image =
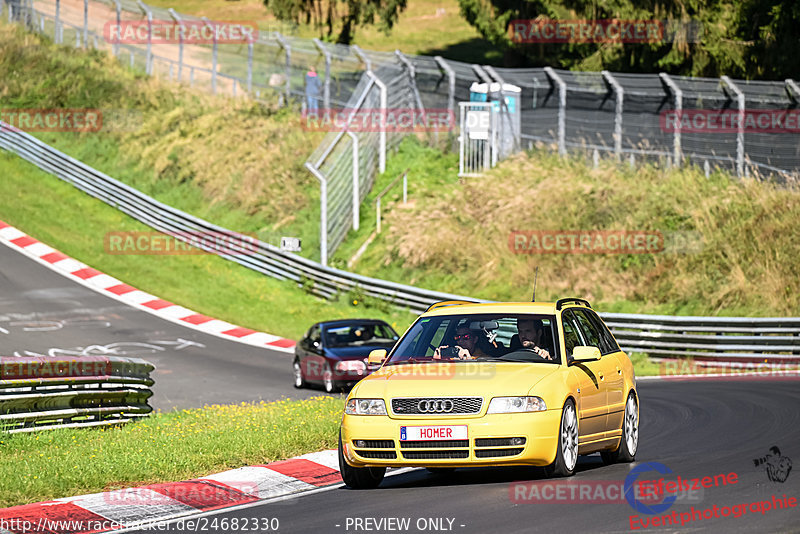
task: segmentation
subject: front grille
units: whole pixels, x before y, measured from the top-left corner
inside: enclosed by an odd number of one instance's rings
[[[354,439],[353,442],[357,447],[368,448],[394,448],[394,440],[364,440]]]
[[[418,459],[464,459],[468,457],[470,451],[464,450],[442,450],[438,451],[403,451],[402,454],[405,459],[417,460]]]
[[[461,447],[466,448],[470,445],[468,440],[452,440],[448,441],[400,441],[401,448],[454,448]]]
[[[515,446],[524,445],[526,442],[526,438],[522,437],[518,438],[481,438],[475,439],[475,447],[492,447]],[[521,443],[512,443],[512,439],[522,439]]]
[[[396,459],[396,453],[393,451],[375,451],[355,450],[356,454],[364,458],[377,459]]]
[[[475,451],[475,456],[478,458],[497,457],[512,456],[517,455],[523,452],[523,448],[511,448],[507,449],[484,449]]]
[[[427,397],[425,398],[392,398],[391,403],[393,413],[399,415],[420,415],[443,416],[453,414],[476,414],[480,412],[482,405],[482,397]],[[452,403],[452,408],[445,411],[438,411],[432,410],[426,411],[422,411],[419,406],[421,401],[427,401],[429,404],[437,402],[445,404],[445,409],[450,407],[450,403]]]

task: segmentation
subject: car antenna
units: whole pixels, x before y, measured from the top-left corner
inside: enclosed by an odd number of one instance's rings
[[[536,285],[538,277],[538,270],[539,270],[538,266],[536,266],[535,271],[535,275],[533,292],[532,301],[530,302],[535,302]]]

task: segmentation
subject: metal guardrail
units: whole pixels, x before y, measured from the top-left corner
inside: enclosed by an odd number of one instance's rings
[[[117,425],[147,416],[153,410],[147,403],[152,394],[150,388],[154,382],[149,376],[154,367],[151,363],[138,358],[100,357],[51,358],[47,357],[0,357],[0,431],[11,433],[24,433],[50,429],[106,426]]]
[[[736,361],[758,363],[800,363],[800,318],[751,318],[735,317],[669,316],[606,313],[600,314],[613,333],[623,350],[627,352],[644,352],[655,357],[690,357],[697,360],[720,361]]]
[[[283,251],[272,245],[259,241],[253,244],[251,239],[166,205],[68,156],[28,134],[11,129],[0,120],[0,148],[13,152],[31,163],[157,230],[168,233],[193,245],[198,243],[191,237],[203,232],[242,238],[231,241],[247,243],[246,248],[237,249],[234,243],[227,248],[235,253],[223,253],[200,240],[200,247],[248,268],[281,280],[290,280],[324,298],[330,298],[341,292],[359,290],[369,296],[418,313],[424,311],[434,302],[446,300],[460,300],[487,301],[463,296],[434,291],[365,276],[324,266],[311,260]],[[747,361],[800,361],[800,318],[740,318],[686,317],[601,313],[624,350],[657,355]]]
[[[206,233],[233,237],[236,242],[247,243],[247,247],[238,247],[233,243],[229,248],[233,253],[222,253],[211,244],[200,244],[202,249],[219,255],[246,267],[281,280],[291,280],[310,289],[313,294],[327,299],[338,293],[359,289],[368,295],[417,312],[423,311],[435,301],[467,298],[373,278],[323,266],[315,262],[281,250],[273,245],[259,241],[252,243],[251,238],[223,228],[164,204],[76,160],[31,136],[0,121],[0,147],[16,154],[45,171],[69,183],[155,229],[167,233],[192,244],[191,236]]]

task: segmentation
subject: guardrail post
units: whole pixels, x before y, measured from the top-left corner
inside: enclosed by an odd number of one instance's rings
[[[173,19],[179,26],[181,30],[179,37],[179,48],[178,71],[178,82],[182,81],[183,57],[184,48],[183,45],[183,41],[184,27],[182,19],[178,13],[172,8],[169,8],[168,11],[170,15]],[[116,0],[118,4],[119,4],[119,0]]]
[[[83,16],[84,14],[83,23],[83,42],[84,48],[88,49],[88,6],[89,0],[84,0],[84,5]]]
[[[566,110],[567,88],[566,84],[560,76],[550,67],[545,67],[544,71],[553,85],[557,85],[559,92],[558,130],[558,150],[560,155],[566,154],[566,144],[565,139],[566,131]]]
[[[673,103],[676,114],[676,127],[673,136],[673,159],[676,167],[682,167],[682,147],[681,143],[682,115],[682,99],[683,95],[682,91],[674,81],[670,77],[667,73],[659,73],[659,76],[663,85],[667,91],[672,93],[673,99]]]
[[[146,15],[148,23],[148,32],[146,54],[146,59],[145,70],[148,75],[152,74],[152,13],[148,7],[140,0],[137,0],[137,4],[142,12]]]
[[[455,117],[455,98],[456,76],[454,71],[441,56],[435,56],[434,58],[439,67],[448,75],[448,109],[451,120],[449,131],[452,131],[454,127]]]
[[[387,89],[385,84],[370,70],[368,70],[367,74],[379,88],[380,92],[381,126],[379,133],[379,173],[382,174],[385,172],[386,158],[386,127],[387,99]]]
[[[325,59],[325,80],[323,86],[323,105],[326,113],[329,113],[330,107],[330,83],[331,77],[330,73],[331,65],[331,54],[324,46],[322,42],[318,39],[314,37],[313,42],[323,55]]]
[[[287,40],[278,32],[275,32],[275,38],[284,50],[285,56],[285,75],[286,79],[285,84],[285,102],[288,107],[290,95],[291,59],[291,46]]]
[[[604,79],[614,93],[616,102],[615,109],[615,113],[614,146],[615,156],[618,162],[621,158],[622,148],[622,131],[623,109],[624,90],[609,71],[604,70],[601,73]]]
[[[321,257],[320,262],[323,266],[327,266],[327,180],[323,174],[310,163],[306,161],[305,166],[320,182],[320,255]]]
[[[211,21],[206,17],[202,17],[201,19],[207,27],[211,28],[213,32],[212,53],[212,93],[216,95],[217,91],[217,67],[218,49],[218,45],[217,34],[214,27],[211,25]]]
[[[737,147],[736,170],[738,176],[741,177],[744,175],[744,139],[745,117],[745,98],[743,93],[731,79],[727,76],[721,76],[721,82],[723,85],[723,91],[730,100],[731,96],[725,88],[727,87],[736,99],[737,103],[739,124],[737,130]]]
[[[353,145],[352,152],[352,185],[353,189],[352,194],[352,202],[353,230],[359,230],[360,224],[360,197],[359,174],[360,170],[359,157],[359,142],[356,134],[348,130],[347,133],[350,137]]]

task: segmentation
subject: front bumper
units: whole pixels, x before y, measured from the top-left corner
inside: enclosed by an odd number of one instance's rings
[[[561,416],[561,410],[547,410],[542,412],[507,414],[496,414],[471,417],[404,417],[344,415],[341,430],[343,450],[347,463],[354,467],[379,466],[477,467],[482,466],[517,465],[548,465],[555,460]],[[423,446],[418,442],[403,445],[400,440],[401,426],[447,426],[452,425],[468,425],[468,440],[425,442]],[[476,440],[494,439],[499,440],[518,437],[525,438],[524,445],[499,444],[495,442],[476,442]],[[355,440],[365,440],[367,446],[356,446]]]

